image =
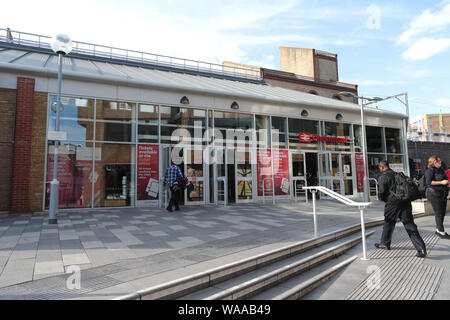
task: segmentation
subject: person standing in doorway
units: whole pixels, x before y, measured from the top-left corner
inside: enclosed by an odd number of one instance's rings
[[[413,218],[411,202],[410,200],[398,200],[395,196],[396,185],[395,176],[396,173],[389,167],[389,163],[385,160],[381,160],[378,166],[381,173],[380,177],[378,181],[379,185],[379,199],[385,202],[384,215],[384,225],[380,243],[375,243],[375,247],[381,249],[390,250],[392,236],[398,217],[401,220],[413,244],[417,251],[417,257],[424,257],[427,255],[425,243],[419,233]]]
[[[450,235],[445,232],[444,225],[444,220],[447,204],[449,181],[443,168],[441,159],[438,156],[434,155],[428,159],[428,168],[425,172],[426,192],[426,197],[431,204],[435,213],[436,229],[435,233],[441,238],[446,239],[450,239]]]
[[[178,202],[179,200],[179,195],[180,189],[177,182],[177,179],[183,177],[183,175],[180,169],[177,165],[173,164],[171,166],[167,168],[164,178],[164,191],[166,187],[167,184],[170,190],[170,200],[167,208],[166,208],[169,212],[173,212],[172,208],[174,205],[176,211],[180,210]]]

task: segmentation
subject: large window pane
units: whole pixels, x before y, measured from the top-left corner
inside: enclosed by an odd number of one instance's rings
[[[287,118],[281,117],[275,117],[273,115],[271,120],[272,122],[271,130],[272,138],[272,148],[286,149],[287,147],[287,141],[286,143],[287,135]]]
[[[387,159],[390,165],[391,169],[397,172],[404,172],[405,168],[404,156],[402,155],[389,155],[388,154]]]
[[[82,98],[63,97],[61,98],[62,110],[60,113],[60,131],[67,132],[67,140],[76,140],[78,141],[93,140],[94,100]],[[51,96],[50,101],[50,105],[52,106],[49,111],[48,131],[55,131],[56,109],[57,96]]]
[[[252,141],[253,123],[253,115],[249,114],[214,111],[215,135],[215,142],[216,146],[246,146],[251,145]]]
[[[369,177],[372,178],[378,179],[380,175],[379,168],[378,170],[378,165],[380,161],[386,159],[385,155],[368,154],[368,161]]]
[[[354,151],[357,152],[362,152],[362,126],[360,125],[355,125],[353,126],[354,132]]]
[[[367,150],[369,152],[384,152],[383,148],[383,144],[382,129],[383,128],[379,127],[366,126],[366,130]]]
[[[135,173],[135,145],[133,145],[97,143],[95,147],[99,149],[99,153],[96,157],[95,166],[95,177],[96,181],[94,186],[95,200],[94,205],[97,207],[104,207],[127,206],[134,205],[135,183],[134,179]]]
[[[206,111],[197,109],[174,107],[165,106],[160,107],[161,129],[161,143],[173,144],[184,143],[190,145],[194,144],[205,145],[207,141],[205,133],[206,127]]]
[[[299,149],[306,150],[310,149],[312,150],[316,150],[320,148],[320,144],[309,139],[303,139],[301,143],[299,139],[299,133],[305,134],[309,134],[309,137],[314,134],[319,134],[319,123],[318,121],[299,119],[292,119],[288,119],[289,129],[289,149]],[[306,140],[311,141],[306,143]]]
[[[270,136],[269,123],[270,117],[265,115],[256,115],[255,117],[256,123],[257,147],[260,148],[269,148],[270,146]]]
[[[326,146],[326,150],[333,151],[351,151],[351,143],[350,145],[351,137],[351,125],[343,123],[325,122],[324,125],[324,132],[326,136],[337,137],[342,138],[347,137],[347,143],[329,142],[325,142]]]
[[[148,105],[140,104],[138,108],[138,142],[157,143],[158,141],[158,107],[153,105]]]
[[[390,128],[385,128],[385,134],[387,153],[402,153],[401,140],[400,129]]]
[[[72,142],[66,141],[59,145],[58,150],[57,179],[59,182],[59,208],[80,208],[91,207],[92,191],[91,187],[92,173],[92,143],[88,142]],[[53,179],[54,154],[55,148],[53,142],[49,142],[48,148],[47,165],[46,189],[45,205],[48,209],[50,196],[50,183]]]
[[[96,109],[96,141],[134,142],[135,142],[135,104],[131,103],[101,100],[97,100]]]

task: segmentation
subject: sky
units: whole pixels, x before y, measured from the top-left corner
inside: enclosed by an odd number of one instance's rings
[[[336,53],[338,57],[340,81],[359,84],[359,95],[370,97],[385,97],[408,92],[411,118],[426,113],[450,113],[450,0],[400,0],[396,1],[336,0],[221,0],[171,0],[161,1],[127,0],[80,0],[68,2],[66,7],[61,1],[42,0],[38,1],[15,0],[2,2],[0,14],[0,27],[20,31],[51,36],[58,33],[65,33],[73,40],[215,63],[230,61],[270,68],[279,69],[279,46],[310,48]],[[380,108],[405,113],[405,107],[395,99],[379,104]]]

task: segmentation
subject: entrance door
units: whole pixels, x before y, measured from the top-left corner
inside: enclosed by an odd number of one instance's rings
[[[306,192],[301,188],[308,186],[307,180],[306,169],[306,157],[304,152],[296,151],[291,151],[290,156],[290,170],[292,174],[291,179],[292,183],[291,184],[291,195],[293,199],[298,200],[300,199],[303,200],[306,198]]]
[[[352,158],[352,154],[346,154],[326,152],[324,153],[319,153],[320,185],[328,188],[342,195],[353,195],[353,181]]]
[[[251,202],[253,198],[253,181],[252,158],[252,152],[247,149],[235,149],[235,174],[236,188],[235,186],[236,194],[236,203]]]
[[[169,191],[167,187],[165,191],[163,190],[164,184],[164,177],[167,169],[171,164],[171,150],[170,146],[166,145],[161,145],[160,148],[160,157],[159,166],[160,166],[159,170],[160,174],[159,193],[161,195],[159,198],[159,207],[161,208],[165,208],[168,206],[169,196]]]
[[[188,147],[183,150],[184,160],[184,173],[190,182],[193,184],[194,188],[190,194],[187,193],[187,190],[184,191],[185,201],[185,205],[200,205],[205,204],[205,163],[203,157],[203,150],[200,148],[194,148]]]
[[[223,147],[219,147],[214,149],[214,167],[215,185],[216,183],[215,189],[214,202],[217,204],[228,205],[228,181],[227,176],[228,178],[227,154],[227,150]]]

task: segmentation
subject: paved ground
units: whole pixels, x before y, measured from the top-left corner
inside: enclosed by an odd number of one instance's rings
[[[41,213],[30,215],[0,215],[0,299],[107,299],[132,292],[143,286],[147,287],[166,279],[171,280],[182,272],[193,271],[200,264],[213,267],[266,250],[310,238],[314,235],[311,204],[289,202],[275,205],[259,205],[255,204],[225,207],[189,207],[180,212],[169,213],[160,209],[127,209],[76,211],[66,211],[59,214],[58,225],[48,225],[47,216]],[[359,211],[331,201],[318,201],[318,217],[319,233],[325,233],[359,223]],[[74,264],[82,269],[82,288],[78,290],[68,290],[66,283],[69,275],[64,272]],[[366,212],[366,222],[382,219],[382,204],[377,202]],[[346,288],[348,296],[367,276],[365,268],[350,276],[360,281],[350,282],[355,286]],[[370,238],[368,245],[374,240],[377,235]],[[328,297],[324,294],[316,298]],[[442,273],[445,281],[446,273]],[[441,261],[445,266],[447,261]]]
[[[114,274],[114,281],[105,281],[103,287],[122,283],[160,272],[227,255],[266,244],[307,239],[313,235],[312,204],[288,202],[274,206],[270,204],[262,205],[254,204],[223,207],[188,207],[179,212],[169,213],[165,210],[153,208],[137,208],[78,211],[64,211],[58,214],[58,225],[48,225],[47,215],[42,213],[18,215],[0,215],[0,286],[2,295],[7,293],[10,286],[23,283],[38,283],[40,279],[49,281],[58,277],[67,278],[65,272],[69,266],[76,265],[82,269],[105,275]],[[359,223],[359,211],[353,208],[349,208],[331,201],[318,201],[318,218],[319,232],[323,233]],[[381,218],[381,203],[376,203],[367,211],[366,218],[369,221]],[[136,270],[138,264],[142,269]]]
[[[428,256],[424,259],[415,257],[416,252],[402,224],[398,223],[394,232],[393,240],[390,251],[375,249],[374,245],[381,237],[382,227],[376,228],[376,233],[368,239],[367,244],[369,261],[357,260],[325,284],[304,298],[308,300],[429,300],[450,299],[450,240],[439,239],[434,233],[435,227],[434,215],[415,219],[428,250]],[[345,254],[349,256],[356,254],[360,255],[361,247],[358,246]]]

